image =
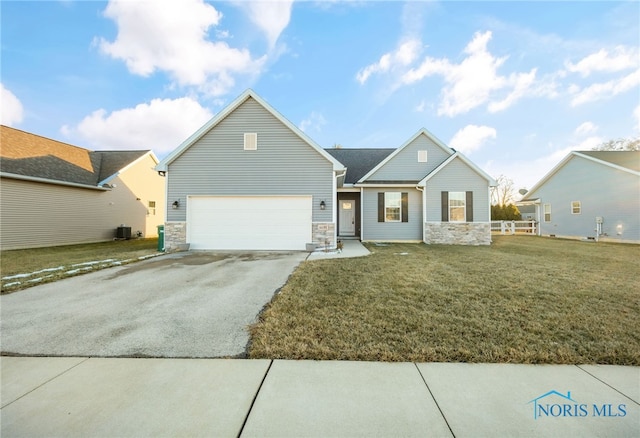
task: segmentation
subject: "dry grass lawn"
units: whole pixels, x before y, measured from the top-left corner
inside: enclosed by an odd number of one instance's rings
[[[334,360],[496,362],[569,364],[584,363],[640,365],[640,246],[583,242],[524,236],[496,236],[491,247],[430,246],[422,244],[391,244],[387,246],[368,246],[373,254],[367,257],[304,262],[261,315],[259,321],[251,330],[250,358],[268,358]]]
[[[36,285],[54,281],[71,276],[93,271],[118,264],[124,264],[138,261],[140,257],[152,256],[157,254],[157,238],[152,239],[138,239],[53,247],[4,251],[0,252],[2,294],[10,293]]]

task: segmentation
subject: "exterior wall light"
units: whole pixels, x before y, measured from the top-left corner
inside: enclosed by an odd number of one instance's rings
[[[321,210],[325,210],[326,206],[326,204],[324,200],[323,199],[320,203],[320,208]]]
[[[172,207],[174,209],[178,209],[179,207],[179,201],[177,200],[173,202]]]

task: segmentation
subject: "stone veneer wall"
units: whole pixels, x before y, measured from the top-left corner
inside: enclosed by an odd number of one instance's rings
[[[182,221],[180,222],[165,222],[164,237],[165,252],[169,252],[174,251],[179,249],[178,245],[187,243],[186,240],[186,229],[187,223]]]
[[[490,245],[491,241],[491,227],[490,223],[475,223],[429,222],[424,222],[425,244],[442,244],[465,245]]]
[[[335,236],[335,223],[319,222],[313,222],[312,225],[312,242],[316,244],[318,248],[322,248],[326,246],[330,248],[334,248],[336,243],[334,240]]]

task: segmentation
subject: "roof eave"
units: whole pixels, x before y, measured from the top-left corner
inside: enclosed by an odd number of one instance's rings
[[[4,172],[0,172],[0,177],[19,180],[41,183],[57,185],[88,189],[96,190],[101,191],[108,191],[112,188],[75,183],[38,177],[15,174]]]
[[[422,128],[406,141],[402,145],[389,155],[360,179],[358,182],[359,183],[363,182],[374,174],[401,151],[410,144],[421,135],[423,134],[432,141],[438,146],[442,148],[445,152],[452,155],[455,151],[451,148],[447,146],[425,128]]]
[[[157,171],[167,171],[169,165],[185,151],[236,109],[249,98],[253,98],[255,100],[269,112],[327,160],[332,163],[332,167],[334,171],[341,171],[345,170],[345,166],[329,154],[302,131],[288,120],[281,114],[258,95],[252,89],[248,89],[237,98],[230,104],[224,108],[207,122],[199,129],[182,143],[156,166]]]

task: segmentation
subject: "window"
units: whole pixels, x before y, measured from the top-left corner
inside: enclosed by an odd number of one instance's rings
[[[427,150],[419,150],[418,153],[418,162],[425,163],[427,162]]]
[[[244,150],[257,150],[257,133],[245,133],[244,136]]]
[[[148,201],[148,214],[151,215],[156,215],[156,201]]]
[[[571,204],[571,210],[572,214],[581,214],[581,202],[579,201],[572,201]]]
[[[449,192],[449,222],[465,222],[466,218],[466,192]]]
[[[401,222],[401,192],[385,192],[385,222]]]
[[[378,192],[378,222],[408,222],[408,192]]]
[[[544,222],[551,222],[551,205],[549,204],[544,204]]]

